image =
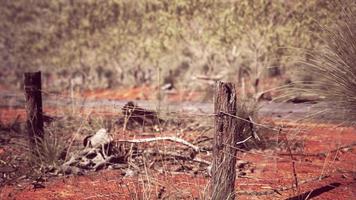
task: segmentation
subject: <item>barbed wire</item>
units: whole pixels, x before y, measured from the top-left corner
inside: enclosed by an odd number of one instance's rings
[[[165,115],[168,119],[185,120],[195,119],[204,120],[208,119],[212,120],[223,115],[235,118],[258,127],[266,128],[266,129],[280,133],[283,130],[294,130],[301,131],[301,128],[295,128],[283,127],[283,125],[274,126],[272,125],[260,123],[249,117],[248,119],[240,116],[221,111],[217,113],[209,112],[201,113],[203,112],[188,112],[183,110],[180,111],[150,110],[154,112],[152,114],[138,115],[130,115],[130,117],[155,117]],[[86,108],[85,104],[80,106],[89,114],[86,116],[78,115],[78,119],[88,120],[88,115],[92,114],[92,112],[105,113],[113,113],[114,115],[126,117],[122,110],[125,106],[113,105],[99,105],[96,107],[92,107]],[[267,159],[274,159],[280,161],[286,160],[291,161],[291,159],[278,155],[283,151],[278,151],[278,150],[270,152],[271,151],[248,151],[248,150],[227,144],[224,143],[223,145],[228,146],[237,150],[241,152],[244,152],[250,155],[254,155],[261,156]],[[65,95],[47,94],[55,97],[57,101],[60,101],[59,97],[67,99],[74,99]],[[239,141],[236,145],[245,143],[253,137],[248,135],[248,137]],[[244,160],[245,155],[238,154],[236,155],[229,155]],[[54,107],[60,107],[59,113],[63,111],[63,106],[59,105],[55,105]],[[83,101],[83,98],[77,97],[76,100]],[[130,100],[126,100],[122,101],[123,105]],[[210,126],[212,129],[214,123],[212,121]],[[277,138],[275,141],[278,146],[279,141]],[[105,108],[111,109],[105,112]],[[312,164],[318,167],[318,163]],[[223,152],[227,154],[229,152]],[[84,98],[85,101],[87,98]],[[70,105],[71,101],[68,105]],[[70,107],[67,108],[71,109]],[[285,155],[288,156],[288,154]]]
[[[291,128],[280,126],[275,126],[256,122],[249,115],[249,119],[236,115],[221,111],[216,113],[208,112],[203,113],[201,112],[189,112],[182,110],[180,111],[150,110],[154,112],[150,114],[138,115],[130,115],[129,117],[133,118],[138,117],[157,117],[163,115],[167,115],[167,118],[170,118],[180,120],[198,119],[201,120],[207,118],[211,120],[222,115],[228,116],[240,120],[258,127],[266,128],[266,129],[280,133],[283,130],[296,130],[300,131],[302,128]],[[88,110],[89,113],[86,117],[78,116],[79,118],[84,120],[88,120],[88,116],[94,111],[100,113],[107,112],[102,108],[107,108],[111,109],[108,113],[112,113],[119,116],[120,115],[125,117],[125,113],[121,113],[124,106],[114,105],[116,104],[108,105],[100,105],[93,107],[85,108],[85,103],[80,103],[79,107],[83,107],[84,110]],[[288,159],[279,155],[278,156],[278,151],[271,152],[259,151],[249,151],[245,149],[239,148],[225,143],[222,145],[228,146],[237,150],[248,153],[248,154],[257,155],[267,158],[270,158],[278,160],[291,160],[290,158]],[[91,98],[87,97],[81,98],[68,95],[60,94],[54,94],[44,91],[41,93],[51,96],[55,97],[55,101],[60,101],[60,98],[72,100],[68,104],[68,106],[76,103],[72,101],[77,101],[84,102]],[[236,143],[236,144],[242,144],[253,138],[250,136]],[[229,155],[235,157],[239,159],[243,159],[244,155]],[[130,100],[123,100],[122,103],[123,104]],[[312,165],[318,166],[318,163],[313,163]],[[112,110],[112,107],[118,111],[116,114],[116,110]],[[63,107],[58,111],[63,111]],[[276,138],[276,143],[280,142]],[[81,131],[79,127],[78,132]],[[57,105],[53,107],[60,106],[60,105]],[[73,139],[71,143],[75,140]],[[223,152],[227,154],[227,152]]]
[[[77,107],[82,111],[93,112],[93,114],[102,114],[119,115],[117,116],[123,115],[122,110],[125,104],[131,100],[98,99],[93,98],[89,97],[79,97],[76,95],[50,92],[52,91],[42,89],[41,92],[44,94],[55,98],[54,101],[49,102],[45,100],[44,103],[45,106],[50,104],[50,108],[57,107],[62,107],[58,112],[65,111],[62,103],[55,104],[56,101],[60,102],[63,99],[67,100],[64,106],[73,106]],[[147,110],[155,112],[153,114],[137,115],[132,115],[129,117],[154,117],[158,115],[163,116],[168,119],[185,120],[194,119],[209,118],[213,118],[220,114],[223,114],[252,124],[257,127],[262,127],[274,131],[278,131],[282,126],[283,130],[300,130],[301,128],[283,127],[283,125],[278,125],[277,128],[267,124],[258,123],[251,118],[246,119],[237,115],[233,115],[225,112],[216,113],[200,111],[197,111],[193,109],[188,109],[180,108],[180,111],[176,108],[173,109],[174,111],[166,111],[169,109],[167,108],[159,108],[157,109]],[[156,102],[159,100],[147,100],[146,107],[147,104],[152,105],[161,104]],[[15,98],[17,98],[22,101],[24,100],[19,93],[14,95],[9,95]],[[104,104],[97,103],[101,101],[105,102],[112,102],[112,104]],[[92,105],[88,106],[87,102],[91,102],[98,105]],[[213,108],[213,104],[211,104],[211,109]],[[179,104],[179,102],[175,102],[175,104]],[[150,101],[155,102],[155,103],[150,103]],[[313,115],[308,116],[313,118]],[[68,107],[68,109],[74,109],[72,108]],[[320,111],[321,114],[324,111]],[[177,105],[174,106],[178,107]],[[168,108],[171,109],[172,107]]]

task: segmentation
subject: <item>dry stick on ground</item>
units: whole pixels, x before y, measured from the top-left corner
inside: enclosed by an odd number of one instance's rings
[[[193,158],[189,156],[180,154],[175,152],[156,151],[148,151],[149,154],[159,154],[163,156],[170,156],[183,160],[191,161],[204,164],[206,165],[210,165],[212,164],[208,161],[198,158]]]
[[[268,129],[273,131],[277,131],[278,133],[279,129],[278,127],[278,129],[276,128],[271,127],[267,125],[261,124],[255,122],[250,120],[251,119],[247,119],[237,116],[238,115],[234,115],[221,111],[220,110],[220,114],[223,114],[228,116],[233,117],[242,121],[247,122],[245,123],[250,123],[254,125]],[[216,114],[211,115],[214,116],[216,116]]]
[[[352,142],[354,143],[349,144],[339,147],[336,148],[329,151],[326,151],[318,153],[320,155],[326,156],[326,154],[331,153],[337,152],[338,151],[342,149],[345,149],[350,148],[354,146],[356,146],[356,142]]]
[[[155,142],[159,141],[166,140],[182,144],[189,147],[193,149],[195,153],[198,153],[200,150],[200,148],[180,138],[174,137],[157,137],[153,138],[138,139],[126,140],[117,140],[114,142],[118,142],[137,143],[142,143]],[[190,160],[196,162],[203,163],[209,165],[210,165],[210,162],[197,158],[191,158],[180,155],[173,153],[157,152],[163,155],[168,155],[181,158],[181,159],[185,159]]]
[[[199,152],[200,150],[200,148],[180,138],[174,137],[157,137],[153,138],[147,138],[141,139],[123,140],[116,140],[116,142],[120,142],[135,143],[140,143],[155,142],[159,141],[166,140],[182,144],[191,148],[196,152]]]
[[[339,147],[333,149],[329,151],[327,151],[316,153],[294,153],[291,155],[296,156],[314,156],[316,157],[321,156],[326,157],[327,154],[330,153],[336,152],[343,149],[352,148],[354,146],[356,146],[356,142],[353,142],[353,143]],[[277,155],[288,155],[288,156],[291,154],[287,153],[280,153]]]
[[[214,139],[206,136],[202,136],[200,139],[199,137],[192,143],[195,145],[208,141],[212,140]],[[199,139],[201,140],[198,140]]]
[[[292,164],[293,175],[295,184],[295,188],[298,190],[299,190],[298,179],[295,166],[296,159],[294,157],[292,153],[292,151],[290,147],[289,141],[286,135],[284,135],[286,142],[287,149],[291,158]],[[283,129],[281,129],[280,128],[279,135],[282,130]]]
[[[319,153],[319,154],[323,154],[326,155],[327,153],[331,153],[336,152],[342,149],[345,149],[350,148],[354,146],[356,146],[356,142],[353,142],[353,143],[339,147],[336,148],[329,151]]]
[[[258,196],[274,194],[275,193],[280,194],[280,192],[296,188],[295,185],[290,186],[282,187],[270,190],[258,192],[256,191],[244,191],[236,192],[236,194],[241,195],[253,195]],[[324,179],[330,177],[330,175],[323,175],[325,176],[320,176],[309,179],[303,180],[299,182],[299,186],[300,185],[316,181],[319,181]]]

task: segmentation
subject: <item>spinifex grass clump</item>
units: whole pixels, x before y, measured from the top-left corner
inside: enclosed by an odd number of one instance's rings
[[[356,14],[352,13],[350,5],[349,9],[343,9],[344,17],[332,28],[325,29],[326,36],[324,41],[326,45],[320,51],[309,53],[302,63],[305,67],[302,73],[306,74],[312,77],[312,80],[304,81],[296,84],[296,89],[298,92],[312,94],[319,96],[322,101],[326,103],[325,112],[329,114],[332,113],[341,115],[342,119],[351,122],[356,122]]]
[[[51,133],[50,135],[45,135],[44,138],[40,138],[37,147],[34,151],[34,153],[31,157],[32,164],[36,165],[40,165],[42,167],[58,167],[64,160],[65,156],[66,144],[57,136]]]

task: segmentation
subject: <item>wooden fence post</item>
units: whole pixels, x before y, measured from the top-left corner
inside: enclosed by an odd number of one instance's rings
[[[33,152],[34,153],[44,134],[43,123],[42,99],[41,82],[41,72],[25,73],[24,76],[24,86],[26,102],[27,122],[27,130],[29,137],[30,143],[30,147]]]
[[[213,153],[212,172],[211,170],[212,178],[210,184],[210,198],[213,200],[224,200],[228,199],[231,200],[235,199],[235,190],[236,168],[235,169],[236,161],[236,144],[238,141],[238,135],[241,128],[240,120],[233,116],[237,116],[237,107],[235,86],[231,83],[217,82],[215,88],[214,106],[215,118],[215,125],[214,123],[215,132],[213,146]]]

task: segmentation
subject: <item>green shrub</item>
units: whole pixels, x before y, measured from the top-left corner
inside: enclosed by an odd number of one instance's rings
[[[29,2],[25,0],[3,1],[0,10],[0,55],[1,77],[9,77],[1,84],[16,85],[20,80],[24,71],[41,69],[46,75],[44,80],[62,89],[70,86],[67,80],[85,78],[77,83],[82,87],[88,86],[96,88],[100,87],[104,88],[130,84],[155,83],[157,68],[161,68],[163,76],[185,63],[189,63],[189,68],[177,78],[178,86],[185,87],[184,81],[192,79],[191,74],[205,73],[209,75],[220,73],[223,79],[236,80],[236,74],[241,67],[251,68],[251,73],[259,75],[264,74],[265,69],[271,67],[279,67],[284,71],[290,66],[290,55],[301,55],[294,48],[312,49],[320,45],[319,31],[315,31],[318,24],[330,24],[339,18],[339,9],[331,4],[332,0],[286,1],[263,0],[259,1],[241,0],[226,1],[212,0],[70,0],[53,1],[39,0]]]

